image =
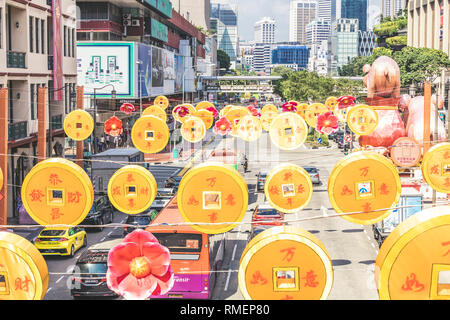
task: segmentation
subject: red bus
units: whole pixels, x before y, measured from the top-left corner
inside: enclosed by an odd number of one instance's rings
[[[192,227],[183,225],[179,226],[171,226],[167,224],[174,224],[185,223],[181,215],[178,208],[176,196],[175,195],[166,206],[157,216],[146,229],[150,232],[157,238],[161,245],[165,246],[169,249],[171,257],[171,266],[175,275],[175,282],[173,288],[165,295],[157,296],[151,298],[173,298],[196,299],[211,299],[217,274],[215,271],[221,267],[224,258],[225,242],[225,234],[209,235],[196,230]]]

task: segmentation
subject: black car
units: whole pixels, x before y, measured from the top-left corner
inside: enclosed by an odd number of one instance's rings
[[[167,179],[165,183],[165,188],[173,188],[173,190],[175,193],[178,189],[178,187],[182,178],[182,176],[172,176]]]
[[[100,196],[94,200],[94,202],[88,214],[81,224],[84,225],[101,225],[108,224],[113,222],[113,215],[114,209],[107,196]],[[99,227],[100,232],[104,227]],[[86,228],[88,230],[92,228]]]
[[[268,173],[268,171],[263,171],[265,170],[261,171],[257,174],[257,184],[256,189],[257,187],[257,192],[264,192],[265,181],[267,177]]]
[[[124,239],[117,239],[93,245],[81,254],[76,263],[71,279],[71,294],[74,299],[85,297],[115,297],[119,296],[108,288],[106,279],[107,265],[109,250],[121,242]]]
[[[123,236],[125,237],[128,234],[132,232],[137,229],[145,229],[151,222],[154,219],[158,213],[159,212],[155,209],[150,209],[150,211],[146,213],[143,213],[135,215],[129,215],[125,223],[127,225],[132,225],[130,226],[124,226]]]

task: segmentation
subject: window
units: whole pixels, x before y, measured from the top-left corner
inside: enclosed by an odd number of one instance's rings
[[[35,120],[35,94],[35,84],[30,84],[30,100],[31,116],[31,120]]]
[[[68,27],[64,26],[64,48],[63,55],[66,56],[67,54],[67,28]]]
[[[33,17],[30,16],[29,19],[29,38],[30,52],[33,52],[33,48],[34,44],[33,39]]]
[[[44,46],[45,42],[45,20],[42,19],[41,22],[41,53],[44,54],[45,54],[45,44]]]
[[[75,28],[72,28],[72,39],[71,43],[72,47],[72,57],[75,57]]]
[[[36,45],[36,53],[39,53],[39,26],[40,22],[39,20],[41,19],[36,18],[35,21],[35,29],[36,27],[35,33],[36,37],[35,41]]]

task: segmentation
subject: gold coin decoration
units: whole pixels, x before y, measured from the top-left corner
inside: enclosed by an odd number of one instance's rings
[[[295,113],[287,112],[279,115],[274,119],[272,121],[269,132],[272,142],[279,148],[283,150],[292,150],[296,149],[302,145],[306,140],[308,132],[308,128],[305,122],[302,117]]]
[[[347,119],[347,123],[350,129],[356,134],[360,136],[366,135],[370,135],[376,128],[378,124],[379,120],[378,114],[375,110],[368,106],[364,105],[359,105],[361,106],[356,106],[352,108],[348,111]]]
[[[255,141],[260,138],[260,137],[262,133],[262,126],[261,121],[259,118],[249,115],[243,117],[240,121],[238,125],[238,129],[237,129],[239,137],[244,140],[250,142]]]
[[[65,132],[67,136],[73,140],[77,141],[81,141],[86,139],[92,134],[94,127],[94,121],[91,115],[87,112],[83,110],[78,109],[71,112],[65,117],[63,126]]]
[[[305,112],[305,119],[308,125],[314,128],[316,127],[318,118],[321,115],[329,111],[327,107],[324,105],[320,103],[314,103],[310,105],[309,105]]]
[[[169,105],[169,101],[167,97],[163,96],[157,96],[154,101],[154,105],[161,107],[164,111]]]
[[[435,190],[442,193],[450,193],[450,142],[443,142],[445,143],[440,143],[430,148],[426,154],[424,155],[421,168],[423,176],[426,182]]]
[[[143,116],[136,120],[132,128],[131,132],[131,136],[133,144],[138,150],[144,153],[157,153],[163,150],[166,146],[169,140],[170,133],[166,122],[155,116],[148,116]]]
[[[203,120],[197,117],[193,116],[191,116],[185,120],[181,127],[181,134],[182,136],[185,140],[193,143],[201,141],[205,136],[206,134],[206,128],[204,123]]]
[[[166,122],[167,120],[167,115],[164,109],[156,105],[153,105],[148,107],[143,111],[141,116],[152,115],[157,117],[161,119],[162,121]]]

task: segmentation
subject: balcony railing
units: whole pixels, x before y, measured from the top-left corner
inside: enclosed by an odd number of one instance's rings
[[[48,70],[53,70],[53,57],[54,56],[50,55],[48,57]]]
[[[7,53],[7,68],[26,68],[25,63],[25,59],[26,53],[9,51]]]
[[[27,129],[27,121],[23,121],[21,122],[20,122],[9,124],[8,133],[8,139],[9,141],[13,141],[25,138],[28,136]]]
[[[59,130],[63,128],[63,115],[62,114],[58,115],[52,116],[51,120],[52,124],[52,130]]]

